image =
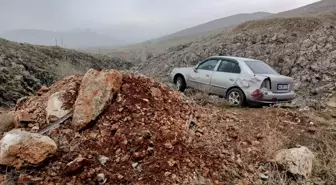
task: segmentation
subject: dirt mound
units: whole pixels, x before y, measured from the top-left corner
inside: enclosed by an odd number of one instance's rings
[[[19,170],[7,170],[2,169],[3,173],[13,174],[11,179],[39,184],[57,183],[62,184],[94,184],[98,183],[113,184],[219,184],[258,182],[260,165],[269,160],[274,152],[286,145],[288,138],[298,137],[298,129],[303,135],[308,133],[311,127],[309,118],[300,113],[279,109],[267,109],[254,111],[252,115],[248,110],[237,111],[220,109],[213,107],[201,107],[192,103],[181,94],[175,91],[171,91],[168,87],[145,76],[123,71],[121,88],[105,109],[90,125],[78,132],[73,127],[70,119],[66,121],[59,127],[44,133],[56,142],[58,148],[56,154],[37,166],[26,166]],[[19,127],[31,132],[36,132],[49,125],[46,114],[47,103],[50,96],[57,92],[63,92],[64,109],[73,109],[81,84],[82,76],[72,76],[54,84],[38,96],[33,96],[17,105],[16,110],[28,112],[33,121],[28,124],[22,123]],[[274,147],[270,149],[269,142]]]

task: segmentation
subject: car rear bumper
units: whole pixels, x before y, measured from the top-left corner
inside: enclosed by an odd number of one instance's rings
[[[255,97],[251,95],[254,92],[247,92],[246,99],[247,97],[247,101],[259,103],[286,103],[290,102],[295,98],[295,94],[293,91],[284,93],[274,93],[270,91],[260,91],[262,92],[262,96]]]

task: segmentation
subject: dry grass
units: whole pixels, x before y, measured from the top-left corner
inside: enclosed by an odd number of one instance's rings
[[[332,118],[332,116],[328,115],[328,112],[322,112],[324,113],[313,114],[316,124],[320,124],[319,129],[315,134],[303,135],[287,143],[287,145],[294,145],[299,143],[307,147],[312,150],[315,155],[315,160],[313,166],[313,171],[310,179],[306,181],[295,179],[291,176],[285,172],[280,169],[276,166],[269,165],[271,175],[269,181],[266,183],[270,185],[295,184],[302,184],[304,185],[309,184],[313,184],[334,185],[336,182],[336,124],[336,119]],[[272,149],[273,144],[268,144]],[[333,112],[329,112],[329,114],[334,114]]]
[[[336,127],[331,127],[333,128],[327,128],[321,131],[318,135],[310,145],[310,147],[314,152],[315,150],[316,157],[315,168],[314,166],[313,176],[315,180],[325,182],[325,184],[335,184],[336,182]]]
[[[85,68],[81,68],[72,64],[71,61],[67,60],[57,60],[57,64],[53,67],[53,71],[56,79],[59,80],[65,77],[77,74],[84,74],[86,69]]]
[[[214,95],[210,95],[209,92],[209,88],[206,87],[202,90],[186,89],[185,93],[184,94],[189,97],[197,103],[202,106],[209,105],[214,105],[218,107],[225,108],[232,108],[233,106],[229,104],[225,98]]]

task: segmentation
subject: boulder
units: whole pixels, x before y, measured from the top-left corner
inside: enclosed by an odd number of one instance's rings
[[[333,96],[328,100],[327,105],[333,108],[336,108],[336,95]]]
[[[17,127],[22,123],[26,123],[26,124],[34,121],[31,117],[31,116],[27,111],[23,110],[19,110],[14,112],[15,118],[15,127]]]
[[[45,160],[48,155],[55,153],[57,149],[57,145],[53,140],[46,136],[41,135],[36,133],[31,133],[18,129],[14,129],[9,132],[5,133],[4,137],[0,141],[0,164],[4,165],[13,166],[18,168],[25,163],[33,164],[37,164]]]
[[[57,92],[55,93],[54,93],[49,97],[46,109],[47,117],[47,121],[50,122],[55,121],[60,118],[61,118],[70,112],[70,110],[66,110],[64,105],[65,103],[62,97],[64,97],[63,96],[65,92]]]
[[[120,90],[122,82],[122,74],[118,71],[114,70],[110,70],[98,71],[94,69],[90,69],[84,76],[82,80],[78,96],[75,103],[74,107],[74,111],[72,123],[73,127],[77,130],[80,130],[86,127],[89,123],[97,118],[106,107],[115,94]]]
[[[295,175],[304,176],[302,177],[308,178],[312,171],[314,156],[314,154],[306,147],[302,146],[298,148],[285,149],[278,151],[275,156],[275,162],[282,166],[292,174]]]
[[[9,131],[15,127],[17,127],[22,123],[29,123],[33,121],[29,113],[23,110],[18,110],[20,111],[13,111],[7,112],[0,114],[0,132],[1,134],[5,132]]]
[[[10,111],[12,112],[4,113],[0,114],[0,132],[1,134],[10,130],[13,128],[14,128],[15,124],[15,113],[14,111]]]

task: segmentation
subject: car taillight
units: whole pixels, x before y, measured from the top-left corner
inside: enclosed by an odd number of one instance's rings
[[[253,98],[258,99],[262,98],[264,96],[263,92],[259,89],[257,89],[254,91],[253,92],[251,95]]]
[[[264,80],[261,85],[261,90],[262,88],[271,89],[271,82],[269,78],[268,78]]]

